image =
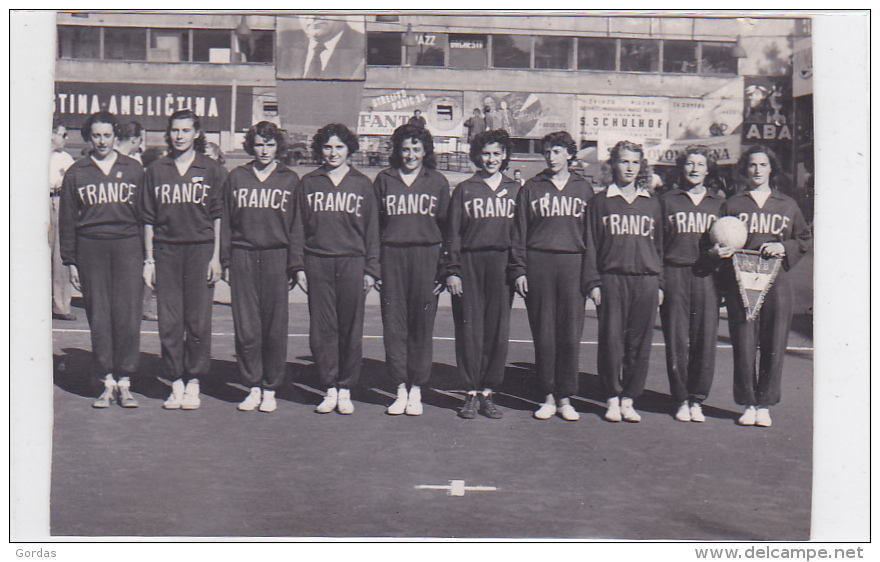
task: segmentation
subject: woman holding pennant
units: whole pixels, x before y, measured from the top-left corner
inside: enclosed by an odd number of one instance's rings
[[[781,169],[775,153],[767,147],[755,145],[743,151],[736,168],[747,183],[747,189],[727,199],[721,207],[721,216],[735,216],[745,223],[748,233],[744,249],[760,252],[761,259],[780,259],[781,263],[774,281],[765,295],[757,318],[750,320],[742,299],[731,260],[726,260],[722,267],[722,289],[727,305],[729,330],[734,353],[734,400],[745,408],[738,421],[739,425],[768,427],[772,425],[769,409],[781,400],[781,376],[793,311],[794,294],[789,272],[811,247],[811,233],[801,211],[793,199],[778,190],[778,179]],[[719,247],[714,250],[721,258],[735,255],[733,248]],[[756,359],[760,347],[760,357],[756,372]]]

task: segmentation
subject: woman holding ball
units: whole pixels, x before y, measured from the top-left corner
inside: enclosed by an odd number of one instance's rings
[[[745,178],[747,189],[727,199],[721,208],[721,215],[735,216],[745,223],[749,234],[743,249],[759,251],[763,258],[780,258],[782,262],[774,283],[766,294],[758,318],[748,321],[730,261],[722,265],[722,289],[727,305],[729,330],[734,353],[734,400],[745,408],[738,421],[740,425],[770,427],[772,422],[768,408],[780,402],[783,361],[786,350],[794,302],[794,294],[789,272],[811,247],[811,235],[803,215],[794,200],[778,191],[777,178],[781,171],[775,153],[767,147],[755,144],[744,151],[738,162],[738,172]],[[728,247],[719,247],[714,251],[721,257],[730,257],[735,251]],[[760,347],[760,357],[756,373],[756,357]]]

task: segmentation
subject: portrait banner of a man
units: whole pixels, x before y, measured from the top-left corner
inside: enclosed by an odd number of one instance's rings
[[[280,79],[346,80],[365,80],[365,23],[364,16],[356,16],[325,14],[305,14],[277,18],[277,52],[276,77]]]

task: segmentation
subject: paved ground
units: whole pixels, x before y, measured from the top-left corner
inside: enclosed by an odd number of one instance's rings
[[[515,309],[504,392],[498,399],[506,414],[502,420],[460,420],[455,414],[462,398],[456,378],[451,310],[441,307],[436,323],[433,377],[423,417],[391,417],[382,413],[394,390],[384,371],[379,308],[368,305],[362,387],[354,393],[356,412],[351,416],[314,414],[313,409],[320,399],[308,347],[306,305],[290,304],[289,373],[291,382],[276,413],[238,412],[234,407],[246,394],[237,381],[230,307],[214,305],[213,383],[204,385],[201,410],[168,412],[160,409],[169,385],[159,378],[158,342],[155,323],[143,323],[141,375],[134,389],[141,402],[140,409],[95,411],[89,406],[96,393],[87,376],[91,364],[88,332],[81,309],[79,322],[54,322],[55,416],[51,494],[51,534],[58,536],[547,537],[570,538],[804,540],[810,535],[812,416],[812,318],[798,314],[785,366],[782,403],[773,409],[774,425],[768,429],[739,427],[733,422],[740,412],[731,399],[732,356],[724,320],[721,327],[716,378],[704,425],[674,422],[666,380],[661,333],[657,326],[647,393],[636,403],[643,415],[642,424],[604,423],[595,370],[597,321],[589,310],[580,352],[581,382],[574,404],[583,415],[578,423],[531,418],[538,397],[533,378],[533,349],[524,309]],[[449,484],[451,480],[465,480],[465,485],[495,487],[496,491],[467,491],[460,497],[416,486]],[[812,293],[807,279],[799,290],[798,311],[806,310]]]

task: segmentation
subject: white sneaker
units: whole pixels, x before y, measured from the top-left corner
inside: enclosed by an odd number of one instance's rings
[[[330,387],[327,391],[326,395],[323,401],[317,406],[315,412],[323,414],[333,412],[336,408],[338,400],[338,391],[336,387]]]
[[[118,388],[116,381],[109,375],[104,381],[104,390],[100,396],[93,402],[92,407],[101,409],[109,407],[116,399],[116,395]]]
[[[198,382],[189,381],[186,385],[183,397],[180,403],[180,408],[184,410],[191,410],[198,409],[200,405],[200,386]]]
[[[125,408],[137,408],[139,405],[137,400],[133,396],[130,391],[130,377],[123,377],[117,384],[118,395],[117,398],[120,405]]]
[[[341,388],[338,392],[337,411],[341,414],[348,415],[354,413],[354,407],[351,401],[350,396],[350,389],[346,388]]]
[[[238,410],[243,411],[252,411],[260,405],[262,391],[260,387],[252,387],[247,397],[237,407]]]
[[[578,412],[573,408],[570,403],[566,403],[558,407],[557,411],[564,420],[569,421],[577,421],[580,417]]]
[[[622,398],[620,402],[620,412],[623,420],[632,423],[637,423],[641,421],[641,417],[640,416],[633,407],[633,402],[632,398]]]
[[[756,411],[756,416],[755,425],[763,427],[769,427],[773,424],[767,407],[758,407]]]
[[[612,422],[619,422],[622,420],[620,408],[620,402],[619,397],[613,397],[608,399],[607,404],[607,410],[604,416],[607,421]]]
[[[745,408],[743,415],[738,419],[738,424],[744,426],[754,426],[756,422],[756,418],[757,414],[755,406],[749,406]]]
[[[386,413],[390,415],[400,415],[405,413],[408,399],[408,394],[405,385],[400,385],[398,388],[396,400],[386,409]]]
[[[553,402],[545,402],[540,406],[538,410],[534,412],[533,416],[537,419],[544,420],[552,418],[556,414],[557,410],[556,404]]]
[[[418,416],[423,414],[423,406],[421,400],[420,386],[413,386],[409,393],[405,411],[405,415]]]
[[[705,422],[705,417],[702,410],[700,402],[693,402],[690,406],[690,417],[692,422],[698,422],[700,423]]]
[[[270,413],[275,411],[277,407],[274,390],[264,390],[262,396],[262,400],[259,407],[259,412]]]
[[[181,404],[185,390],[185,387],[182,379],[178,379],[172,382],[172,391],[170,396],[163,404],[163,408],[168,410],[179,409],[181,408]]]
[[[675,415],[675,420],[682,422],[688,422],[692,421],[691,413],[688,401],[683,401],[679,407]]]

